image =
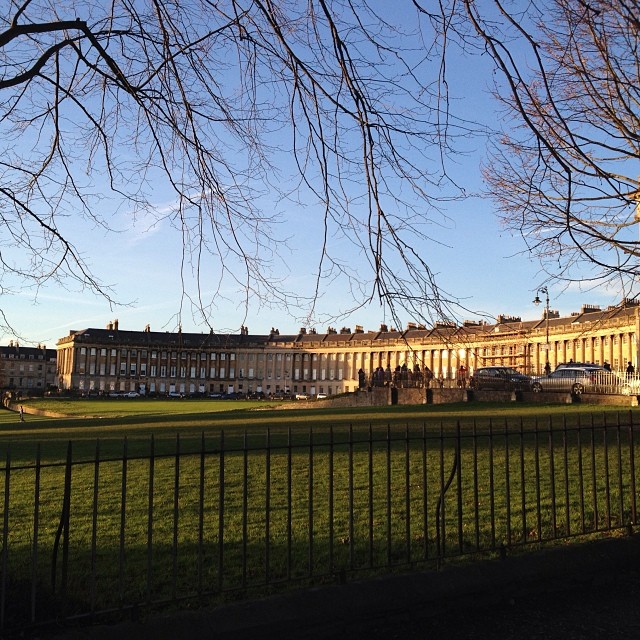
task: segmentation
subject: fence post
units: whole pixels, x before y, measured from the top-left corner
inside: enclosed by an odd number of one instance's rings
[[[634,430],[633,419],[633,412],[629,410],[629,445],[630,467],[631,506],[631,524],[632,526],[637,524],[636,513],[637,504],[636,491],[635,466]]]
[[[314,434],[313,425],[309,429],[309,458],[308,463],[309,467],[308,480],[308,543],[308,575],[312,578],[314,571],[314,496],[313,492],[314,484]]]
[[[34,495],[34,506],[32,566],[31,603],[31,622],[35,623],[36,613],[37,579],[39,531],[40,484],[41,476],[41,446],[38,442],[36,454],[35,480]]]
[[[354,458],[353,427],[350,423],[348,431],[348,508],[349,514],[348,519],[349,541],[349,565],[352,572],[354,568],[354,549],[355,547],[354,534]]]
[[[55,535],[52,558],[51,578],[52,584],[52,591],[56,593],[57,560],[60,538],[63,538],[62,570],[61,589],[61,593],[63,600],[66,594],[68,562],[69,524],[72,463],[72,444],[69,440],[67,448],[67,454],[65,468],[65,476],[63,502],[60,522]]]
[[[0,610],[0,629],[4,629],[5,625],[5,618],[7,594],[8,555],[9,508],[10,504],[10,484],[11,462],[10,447],[8,447],[6,457],[5,470],[4,503],[2,545],[2,568]]]
[[[411,446],[408,422],[405,426],[405,534],[406,556],[406,562],[410,564],[411,562],[411,494],[410,471],[410,460]]]
[[[176,436],[176,445],[174,471],[174,485],[173,508],[173,541],[172,545],[173,549],[172,556],[172,596],[175,601],[177,597],[178,567],[179,522],[180,508],[179,498],[180,500],[180,465],[181,459],[180,436],[178,433]]]
[[[505,475],[505,509],[506,531],[507,546],[511,546],[512,541],[511,518],[511,486],[510,463],[510,443],[509,428],[507,419],[505,417],[504,426],[504,453]],[[500,545],[504,547],[504,539]]]
[[[96,585],[97,551],[98,512],[99,498],[99,485],[100,453],[100,441],[96,440],[96,445],[94,461],[94,481],[93,492],[92,515],[91,546],[90,590],[91,598],[91,611],[94,612],[96,604],[97,592]]]
[[[205,436],[204,431],[201,434],[200,463],[199,478],[198,513],[198,558],[197,562],[198,582],[198,595],[202,597],[203,585],[204,555],[204,521],[205,499],[205,481],[206,449]]]
[[[552,540],[555,540],[557,536],[557,509],[556,490],[555,467],[555,461],[554,456],[555,452],[552,419],[553,418],[549,417],[548,430],[548,444],[549,466],[549,475],[550,495],[551,505],[552,527]]]
[[[224,566],[224,535],[225,513],[225,441],[224,430],[221,430],[219,438],[219,468],[218,491],[218,590],[221,591],[223,586]]]
[[[292,511],[292,432],[291,427],[288,427],[287,432],[287,580],[291,580],[292,570],[292,543],[293,545],[292,520],[293,516]]]
[[[334,461],[334,433],[333,426],[330,426],[329,431],[328,471],[328,510],[329,546],[329,573],[334,576],[336,570],[335,566],[334,549]]]
[[[147,514],[147,583],[146,587],[147,591],[147,602],[150,603],[152,598],[153,570],[153,538],[154,506],[155,461],[155,439],[152,433],[150,442],[149,465],[148,495]]]
[[[391,456],[392,452],[391,439],[391,426],[387,423],[386,432],[386,526],[387,548],[387,566],[390,567],[392,563],[392,504],[391,492],[392,490],[392,469]]]
[[[128,449],[128,440],[125,436],[123,444],[123,453],[121,479],[121,492],[119,544],[118,576],[119,586],[119,592],[120,606],[124,606],[125,592],[124,566],[125,558],[125,542],[126,520],[127,490]]]
[[[270,567],[271,523],[270,519],[271,511],[271,428],[267,426],[266,441],[265,464],[265,582],[268,586],[271,580],[270,575]]]

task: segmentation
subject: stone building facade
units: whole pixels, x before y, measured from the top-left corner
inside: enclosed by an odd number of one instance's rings
[[[42,394],[49,389],[54,388],[58,385],[57,368],[57,355],[56,350],[42,345],[35,347],[25,347],[16,342],[11,341],[8,346],[0,346],[0,388],[11,391],[28,394]]]
[[[428,368],[437,379],[453,380],[462,364],[471,376],[479,366],[498,365],[509,366],[530,374],[542,374],[547,358],[553,370],[559,362],[609,362],[614,370],[624,370],[629,362],[638,366],[638,337],[640,330],[640,308],[636,302],[625,300],[622,304],[603,309],[587,306],[567,318],[551,311],[538,320],[524,321],[517,317],[499,316],[496,323],[466,322],[461,325],[439,323],[430,328],[412,323],[400,331],[383,325],[375,331],[328,328],[325,333],[302,329],[296,334],[282,335],[274,328],[267,334],[252,335],[244,326],[238,334],[152,332],[148,326],[142,331],[121,330],[116,320],[103,329],[86,329],[72,332],[57,342],[58,387],[83,392],[136,391],[146,394],[203,394],[237,392],[336,394],[356,390],[363,372],[368,385],[375,371],[404,369],[423,372]]]

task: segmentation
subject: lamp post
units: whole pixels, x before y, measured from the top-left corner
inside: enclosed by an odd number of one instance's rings
[[[549,305],[550,303],[548,289],[546,286],[538,289],[536,296],[533,302],[535,305],[539,305],[542,302],[538,294],[542,293],[546,296],[545,305],[545,314],[546,336],[546,354],[545,373],[549,372],[550,365],[549,360],[549,350],[550,346],[549,341],[549,320],[550,310]]]

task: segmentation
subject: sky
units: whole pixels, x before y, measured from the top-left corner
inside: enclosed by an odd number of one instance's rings
[[[89,265],[112,290],[116,306],[92,293],[52,282],[38,290],[23,290],[1,296],[1,306],[11,330],[5,330],[0,343],[7,344],[10,340],[50,346],[73,330],[104,326],[118,318],[120,329],[141,331],[148,325],[155,331],[175,331],[179,324],[185,332],[225,331],[237,332],[243,324],[254,334],[265,334],[275,327],[283,334],[296,333],[302,326],[324,332],[328,326],[376,330],[381,323],[392,324],[388,310],[375,301],[345,317],[343,312],[353,306],[351,291],[341,284],[330,285],[322,292],[314,318],[308,318],[306,309],[285,311],[280,305],[262,305],[255,301],[245,311],[243,290],[228,281],[217,294],[207,323],[193,311],[182,289],[194,294],[193,284],[181,280],[181,239],[166,219],[152,226],[145,217],[132,217],[128,208],[105,200],[103,213],[120,232],[108,235],[101,227],[84,228],[75,239]],[[425,254],[441,288],[459,299],[463,307],[456,320],[490,319],[504,313],[527,320],[541,317],[543,309],[532,303],[545,279],[538,264],[528,256],[522,238],[511,236],[498,222],[490,200],[475,196],[446,205],[441,225],[433,228],[435,242],[416,247]],[[314,268],[319,260],[315,242],[319,231],[315,221],[322,211],[312,206],[302,208],[280,204],[294,242],[291,252],[283,256],[284,265],[279,273],[289,290],[308,291],[313,285]],[[466,62],[453,71],[451,89],[459,113],[479,114],[490,120],[494,117],[484,72]],[[580,309],[583,304],[607,306],[620,302],[623,293],[615,288],[595,289],[574,282],[571,286],[549,285],[550,308],[565,316]],[[472,142],[465,157],[457,157],[451,169],[468,194],[482,190],[480,164],[485,152],[481,138]],[[155,203],[158,211],[171,206],[171,196],[159,183]],[[207,293],[214,292],[215,268],[211,273],[211,289]],[[407,315],[401,319],[405,323],[417,320]]]
[[[29,290],[2,300],[10,320],[18,327],[21,341],[53,345],[72,330],[105,326],[111,320],[118,318],[120,329],[143,330],[148,323],[153,331],[175,331],[182,302],[184,311],[180,317],[183,332],[208,332],[208,328],[193,319],[182,297],[179,276],[179,240],[168,230],[160,230],[131,235],[119,241],[105,243],[97,234],[87,239],[86,249],[93,257],[92,263],[106,274],[105,281],[112,283],[122,306],[114,307],[93,294],[53,287],[41,290],[35,298]],[[523,254],[523,241],[506,234],[493,215],[490,201],[475,200],[457,205],[448,239],[451,245],[440,247],[431,262],[442,287],[456,294],[470,313],[459,319],[478,319],[503,314],[519,316],[526,320],[541,317],[543,309],[533,304],[541,279],[538,265]],[[277,309],[254,308],[246,318],[240,295],[229,289],[227,301],[221,301],[211,317],[214,330],[237,332],[243,323],[255,334],[267,334],[273,326],[283,334],[296,333],[304,323],[300,317],[293,317]],[[577,284],[567,289],[549,286],[550,307],[565,315],[579,310],[583,304],[598,304],[603,307],[620,302],[621,293],[613,290],[581,291]],[[361,325],[368,331],[392,321],[379,304],[372,304],[339,321],[339,327]],[[306,273],[304,250],[291,257],[291,274],[287,286],[295,286],[291,278],[309,279],[308,262]],[[349,291],[332,290],[323,304],[329,311],[349,307]],[[18,337],[5,332],[3,344]],[[326,325],[314,325],[319,332],[326,331]]]

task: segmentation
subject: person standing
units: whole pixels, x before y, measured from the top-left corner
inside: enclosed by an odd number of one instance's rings
[[[23,422],[24,422],[24,410],[22,405],[20,405],[19,409],[20,421]]]

